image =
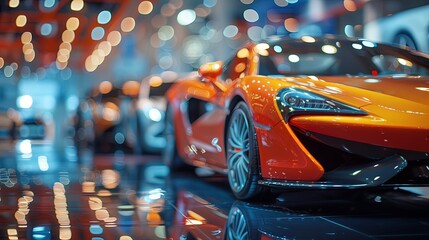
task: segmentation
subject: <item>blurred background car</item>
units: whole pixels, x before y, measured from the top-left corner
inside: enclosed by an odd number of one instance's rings
[[[29,118],[23,119],[18,128],[18,134],[19,138],[24,139],[44,139],[46,135],[46,131],[45,124],[41,118],[33,117]]]
[[[133,152],[135,148],[135,135],[130,133],[134,131],[135,127],[135,121],[132,106],[138,94],[139,87],[139,83],[135,81],[128,81],[121,88],[115,87],[111,82],[105,81],[92,90],[90,95],[86,99],[82,100],[77,110],[75,121],[75,141],[82,147],[94,147],[95,152],[112,152],[119,149],[129,152]]]
[[[163,135],[164,123],[164,118],[166,106],[166,100],[164,96],[165,93],[173,83],[174,78],[166,78],[164,79],[157,75],[153,75],[144,79],[141,84],[136,110],[137,122],[137,137],[139,141],[142,152],[159,153],[165,146],[166,142]]]
[[[163,132],[165,127],[165,114],[167,103],[165,96],[166,91],[180,78],[178,74],[170,71],[166,71],[159,75],[152,75],[142,80],[136,107],[137,129],[137,140],[142,153],[160,154],[162,150],[166,145],[166,140]]]
[[[17,126],[19,125],[19,121],[17,117],[16,111],[12,109],[7,109],[9,110],[0,110],[0,139],[12,139],[16,138],[17,134]]]
[[[370,40],[381,42],[388,42],[407,47],[411,49],[429,53],[429,5],[410,9],[394,14],[390,14],[384,17],[378,18],[366,24],[364,30],[364,37]]]

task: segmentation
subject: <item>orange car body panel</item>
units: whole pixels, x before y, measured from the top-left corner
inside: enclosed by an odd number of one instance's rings
[[[213,160],[220,158],[224,160],[225,156],[223,151],[224,141],[223,131],[226,114],[223,110],[216,110],[211,114],[197,120],[192,124],[184,117],[185,111],[181,106],[182,103],[173,99],[188,99],[193,98],[209,102],[216,102],[221,105],[223,99],[218,90],[213,87],[211,83],[192,80],[183,80],[181,84],[175,85],[170,89],[167,96],[171,106],[174,110],[174,114],[176,134],[176,143],[178,152],[184,160],[193,165],[201,166],[212,165],[215,161]],[[213,136],[219,136],[216,143],[213,142]],[[221,151],[218,150],[217,146],[222,147]],[[219,109],[223,106],[215,106]],[[176,96],[182,96],[179,98]],[[225,167],[226,165],[221,166]]]
[[[288,125],[280,123],[269,130],[267,130],[256,128],[261,162],[261,174],[263,178],[276,179],[282,179],[308,181],[316,181],[320,179],[324,172],[323,168],[305,148],[299,141]]]

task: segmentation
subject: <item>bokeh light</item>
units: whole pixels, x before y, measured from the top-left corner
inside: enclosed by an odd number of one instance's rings
[[[244,11],[243,16],[246,21],[251,22],[255,22],[259,20],[259,14],[253,9],[248,9]]]
[[[298,29],[298,25],[299,23],[297,19],[295,18],[288,18],[284,21],[284,25],[287,31],[288,30],[290,32],[296,32]]]
[[[103,28],[101,27],[96,27],[92,30],[91,34],[91,38],[94,40],[100,40],[104,37],[104,33],[105,33]]]
[[[143,1],[139,4],[138,8],[138,12],[143,15],[147,15],[151,13],[153,10],[153,4],[149,1]]]
[[[161,27],[158,32],[158,36],[160,40],[167,41],[171,39],[174,35],[174,28],[171,26],[168,25]]]
[[[194,22],[196,18],[196,14],[194,10],[190,9],[184,9],[186,10],[182,10],[177,16],[177,20],[180,25],[188,25]]]
[[[16,19],[16,26],[19,27],[24,27],[26,25],[27,21],[27,17],[24,15],[18,15],[18,17]]]
[[[131,32],[135,27],[135,22],[134,18],[130,17],[127,17],[123,19],[121,23],[121,30],[124,32]]]
[[[112,16],[110,11],[104,10],[105,11],[101,11],[98,15],[97,20],[99,24],[106,24],[110,22]]]
[[[282,7],[284,7],[288,5],[288,1],[284,0],[274,0],[274,2],[277,6]]]
[[[73,31],[69,30],[65,30],[62,35],[62,41],[65,42],[69,43],[73,42],[73,41],[75,37],[75,33]]]
[[[121,33],[117,31],[113,31],[108,34],[107,40],[111,45],[112,46],[117,46],[121,41]]]
[[[71,10],[75,11],[79,11],[83,9],[84,5],[84,1],[82,0],[72,0],[71,4],[70,6]]]
[[[238,27],[234,25],[230,25],[228,26],[224,29],[223,34],[226,37],[231,38],[235,37],[238,33]]]
[[[66,25],[66,29],[68,30],[75,31],[79,26],[79,19],[75,17],[71,17],[67,20]]]
[[[32,34],[29,32],[24,32],[21,36],[21,41],[23,44],[30,43],[32,39]]]
[[[44,36],[48,36],[52,34],[53,32],[53,27],[51,23],[43,23],[40,28],[40,34]]]
[[[18,7],[20,3],[20,1],[18,0],[9,0],[9,7],[14,8]]]
[[[352,0],[344,0],[343,4],[345,9],[348,11],[353,12],[357,10],[357,8],[356,3]]]

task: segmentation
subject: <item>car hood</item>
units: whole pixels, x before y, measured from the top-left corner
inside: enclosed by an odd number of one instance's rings
[[[413,102],[422,104],[427,105],[429,104],[429,77],[415,76],[411,76],[409,77],[337,77],[319,77],[324,81],[330,83],[334,83],[356,88],[363,89],[374,92],[406,100],[409,100]]]

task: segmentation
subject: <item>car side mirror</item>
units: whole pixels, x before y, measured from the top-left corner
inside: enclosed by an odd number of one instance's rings
[[[223,64],[220,60],[216,62],[212,62],[204,64],[199,68],[198,72],[203,81],[207,81],[213,84],[214,87],[219,91],[224,92],[226,89],[222,82],[218,81],[218,77],[222,74],[223,68]]]
[[[222,70],[223,64],[221,61],[216,61],[218,62],[212,62],[204,64],[199,68],[198,72],[201,78],[204,80],[206,79],[213,83],[215,83],[216,82],[218,77],[222,74]]]

